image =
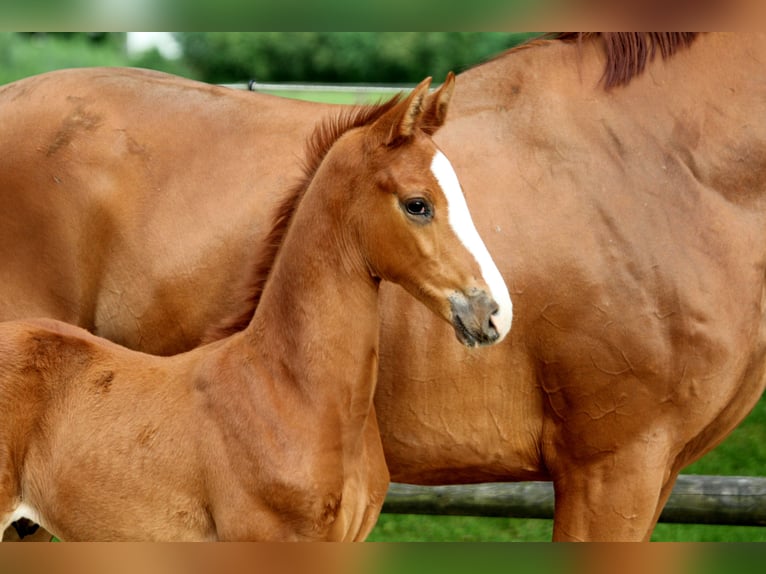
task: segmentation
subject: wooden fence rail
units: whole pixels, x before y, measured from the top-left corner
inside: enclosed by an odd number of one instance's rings
[[[416,514],[432,514],[532,518],[552,518],[554,505],[553,487],[551,482],[524,482],[520,483],[490,483],[473,485],[429,486],[418,486],[395,483],[391,485],[383,507],[383,513]],[[762,526],[766,525],[766,478],[734,476],[680,475],[660,519],[661,522]]]

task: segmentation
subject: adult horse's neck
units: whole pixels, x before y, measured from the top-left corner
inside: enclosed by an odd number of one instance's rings
[[[734,201],[752,201],[754,192],[765,188],[766,178],[761,167],[766,159],[764,128],[750,117],[753,109],[759,109],[763,91],[759,62],[750,54],[762,52],[766,39],[763,35],[702,34],[687,47],[679,47],[672,57],[663,58],[660,50],[626,84],[605,88],[608,53],[598,37],[585,38],[581,43],[546,39],[509,52],[458,76],[459,89],[451,106],[449,128],[437,134],[437,140],[454,161],[457,170],[466,169],[465,187],[475,187],[471,165],[479,157],[493,157],[499,153],[517,161],[525,180],[539,188],[545,179],[554,188],[588,189],[594,184],[583,179],[600,173],[606,182],[605,169],[615,169],[614,180],[626,185],[625,172],[635,173],[637,185],[647,180],[647,172],[657,179],[652,187],[664,189],[669,170],[681,171],[677,178],[688,177]],[[496,144],[501,151],[471,147],[473,153],[464,152],[465,131],[477,130],[477,125],[486,125],[490,136],[482,142],[487,148]],[[597,169],[581,169],[595,158],[601,163]],[[608,154],[596,153],[592,150],[608,150]],[[632,154],[632,150],[643,150],[641,155]],[[678,190],[676,183],[666,186]]]

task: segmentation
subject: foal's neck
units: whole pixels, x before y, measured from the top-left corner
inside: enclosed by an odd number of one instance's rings
[[[326,193],[317,193],[310,189],[296,212],[271,272],[254,317],[244,334],[253,357],[270,375],[276,385],[297,390],[319,406],[335,406],[345,413],[351,408],[365,417],[370,408],[376,380],[378,336],[377,282],[372,279],[355,245],[349,243],[342,219],[329,206]]]

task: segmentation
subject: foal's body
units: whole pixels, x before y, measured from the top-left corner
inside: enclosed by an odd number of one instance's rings
[[[406,99],[359,111],[318,130],[312,144],[305,185],[287,199],[272,233],[284,238],[277,254],[265,249],[265,262],[274,257],[256,314],[245,331],[177,356],[161,358],[129,350],[75,327],[49,320],[0,323],[0,527],[24,514],[65,540],[362,540],[374,525],[389,482],[372,403],[378,369],[378,288],[381,278],[398,282],[454,326],[459,339],[471,346],[501,341],[510,327],[510,301],[499,274],[473,228],[453,171],[428,136],[441,125],[454,81],[451,75],[440,91],[427,98],[428,82],[424,82]],[[459,215],[463,228],[456,228],[453,219]]]
[[[28,408],[11,409],[12,417],[3,419],[3,451],[24,464],[21,472],[4,468],[2,490],[5,504],[9,490],[25,504],[20,513],[38,521],[63,540],[212,540],[363,539],[374,524],[389,481],[374,418],[369,408],[370,375],[376,366],[374,354],[358,362],[353,373],[322,373],[322,378],[284,382],[282,376],[272,377],[274,357],[252,356],[255,345],[247,337],[273,341],[275,332],[239,334],[226,341],[170,358],[135,354],[66,324],[38,321],[0,325],[0,363],[20,363],[18,370],[4,368],[0,394],[4,406],[21,400]],[[348,346],[348,353],[374,346],[374,333],[357,333],[356,348]],[[355,389],[342,395],[335,384],[342,379],[354,379]]]

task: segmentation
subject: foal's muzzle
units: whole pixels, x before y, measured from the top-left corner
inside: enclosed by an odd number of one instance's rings
[[[500,339],[500,334],[495,325],[493,318],[499,310],[498,303],[484,291],[476,289],[468,294],[460,293],[455,293],[449,297],[452,315],[452,323],[457,337],[460,342],[469,347],[492,345]]]

